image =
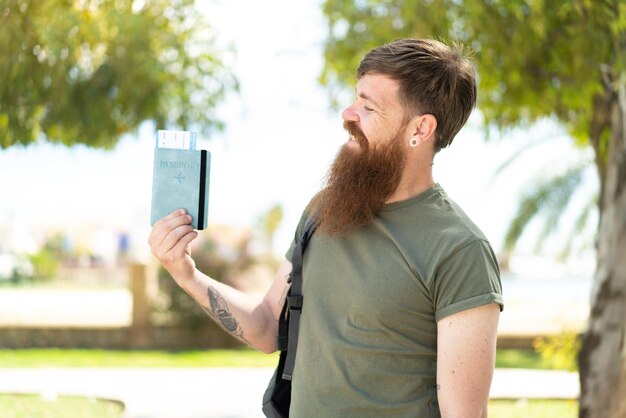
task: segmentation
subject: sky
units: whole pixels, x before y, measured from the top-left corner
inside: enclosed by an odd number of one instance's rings
[[[233,45],[237,52],[228,59],[241,84],[240,92],[229,96],[219,110],[227,129],[209,138],[201,138],[199,146],[212,152],[209,222],[247,226],[256,224],[260,215],[276,203],[283,205],[285,216],[276,236],[274,249],[279,255],[287,249],[302,211],[310,198],[320,188],[325,173],[340,146],[348,139],[341,125],[340,111],[330,110],[327,92],[316,82],[322,67],[322,51],[325,29],[318,0],[257,2],[242,0],[221,0],[197,3],[215,29],[220,45]],[[149,224],[154,137],[157,127],[145,122],[138,131],[125,136],[113,151],[94,150],[81,146],[68,148],[43,142],[26,148],[13,147],[0,152],[0,230],[10,228],[14,236],[26,236],[19,231],[40,232],[61,229],[77,230],[89,225],[92,230],[128,231],[137,257],[145,257],[148,249],[145,243],[150,230]],[[514,213],[520,193],[532,187],[533,181],[582,157],[556,123],[548,121],[527,128],[492,134],[489,141],[479,111],[475,111],[464,129],[457,135],[452,146],[435,156],[434,178],[483,230],[498,252],[501,247],[506,225]],[[540,143],[496,177],[497,168],[528,141]],[[592,177],[584,188],[589,192],[596,186]],[[29,242],[24,242],[19,245],[27,249]]]

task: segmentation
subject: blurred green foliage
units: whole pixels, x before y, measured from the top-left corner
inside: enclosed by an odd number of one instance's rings
[[[60,261],[54,252],[44,246],[36,253],[29,256],[31,262],[33,267],[33,277],[39,279],[51,279],[55,277],[60,265]]]
[[[0,149],[16,144],[28,144],[44,137],[49,141],[70,145],[80,143],[95,147],[112,148],[121,135],[134,129],[144,120],[154,120],[159,127],[193,128],[206,134],[212,129],[222,127],[215,113],[216,106],[228,91],[237,88],[237,81],[224,65],[208,24],[195,9],[193,0],[148,0],[144,2],[129,0],[104,1],[96,0],[5,0],[0,3],[0,123]]]
[[[563,369],[573,371],[578,371],[577,357],[581,347],[581,341],[579,335],[574,332],[569,331],[550,337],[540,337],[534,340],[533,345],[536,351],[540,354],[546,368]]]
[[[588,143],[590,126],[598,110],[595,105],[596,96],[603,93],[603,67],[607,66],[621,70],[626,69],[626,54],[615,54],[626,46],[618,45],[626,27],[626,4],[621,1],[560,0],[556,1],[529,0],[326,0],[323,7],[328,25],[328,35],[325,45],[325,64],[320,80],[333,89],[354,85],[356,68],[363,55],[372,48],[401,37],[432,37],[445,41],[454,40],[465,44],[475,51],[473,58],[479,74],[479,107],[487,122],[502,128],[535,121],[546,116],[555,116],[584,144]]]
[[[43,280],[48,280],[57,278],[57,273],[63,262],[68,259],[69,255],[64,246],[64,238],[62,234],[57,233],[48,238],[37,252],[28,256],[33,268],[31,279],[38,281]],[[21,279],[28,279],[28,277],[24,277]]]
[[[276,258],[273,252],[274,237],[278,228],[282,222],[284,214],[283,207],[279,204],[275,204],[260,215],[258,222],[258,229],[262,236],[265,254],[262,258],[264,263],[266,263],[274,270],[278,269],[281,262],[280,259]]]
[[[356,69],[363,55],[374,47],[404,37],[431,38],[464,44],[474,51],[472,59],[477,69],[479,85],[478,106],[488,127],[495,127],[501,131],[518,126],[527,126],[543,118],[555,118],[569,132],[577,146],[592,146],[601,190],[604,184],[611,131],[611,107],[617,99],[616,88],[623,82],[626,69],[626,2],[619,0],[593,1],[585,0],[339,0],[324,0],[323,7],[328,27],[324,51],[325,63],[319,80],[329,88],[332,100],[336,105],[343,93],[354,84]],[[554,175],[523,197],[506,237],[506,251],[511,251],[531,219],[543,218],[544,226],[538,241],[554,232],[559,219],[570,202],[586,168],[595,165],[588,162],[587,166],[579,166]],[[575,236],[593,221],[602,191],[587,198],[589,202],[577,217],[570,236]],[[566,245],[562,255],[567,255],[571,248]]]

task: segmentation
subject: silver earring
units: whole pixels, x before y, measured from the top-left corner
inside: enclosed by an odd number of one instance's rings
[[[418,143],[418,142],[417,138],[413,137],[409,142],[410,146],[413,147],[417,147]]]

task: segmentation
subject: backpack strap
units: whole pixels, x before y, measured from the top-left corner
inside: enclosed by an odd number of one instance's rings
[[[292,271],[288,280],[291,284],[279,321],[279,334],[276,341],[278,349],[282,351],[287,349],[286,358],[282,378],[286,380],[291,380],[295,363],[299,330],[299,324],[303,301],[302,289],[303,285],[302,273],[303,263],[303,254],[306,247],[317,226],[317,220],[311,217],[305,225],[304,231],[300,239],[297,243],[292,256]]]

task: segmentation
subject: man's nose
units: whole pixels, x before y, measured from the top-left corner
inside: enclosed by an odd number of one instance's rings
[[[354,105],[351,105],[343,110],[341,116],[344,121],[349,121],[358,122],[360,121],[358,113],[354,110]]]

